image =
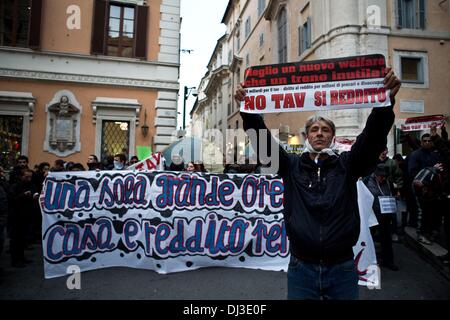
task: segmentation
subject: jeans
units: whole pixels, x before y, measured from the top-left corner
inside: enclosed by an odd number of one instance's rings
[[[356,300],[359,298],[358,275],[356,265],[353,259],[337,264],[331,266],[318,264],[307,263],[298,259],[291,255],[288,271],[288,299],[315,300],[323,300],[327,299],[342,300]]]

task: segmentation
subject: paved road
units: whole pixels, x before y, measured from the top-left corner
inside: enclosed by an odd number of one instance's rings
[[[164,275],[160,275],[152,271],[127,268],[111,268],[81,273],[81,290],[68,290],[66,286],[67,277],[48,280],[44,280],[41,253],[41,247],[25,253],[35,261],[23,269],[10,268],[9,257],[4,254],[0,262],[4,274],[0,286],[0,299],[159,299],[170,300],[174,299],[227,300],[260,300],[285,299],[287,287],[286,282],[286,272],[273,272],[245,269],[223,268],[207,268],[186,272]],[[378,290],[359,289],[361,299],[375,300],[382,299],[394,300],[403,299],[450,299],[450,282],[440,274],[430,265],[422,260],[415,252],[401,244],[395,244],[394,249],[397,262],[400,268],[398,272],[382,269],[382,288]]]

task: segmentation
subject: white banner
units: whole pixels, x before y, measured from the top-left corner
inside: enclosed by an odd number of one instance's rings
[[[378,222],[372,208],[374,197],[364,183],[360,179],[357,183],[358,199],[358,204],[360,215],[360,235],[356,245],[353,248],[356,263],[358,268],[359,276],[359,284],[362,285],[379,289],[381,280],[380,277],[380,269],[378,268],[374,243],[370,231],[370,227],[378,225]]]
[[[164,172],[110,171],[90,172],[50,172],[45,182],[40,201],[43,218],[43,245],[45,278],[52,278],[66,275],[67,268],[75,264],[83,271],[116,266],[139,268],[153,270],[162,274],[196,269],[211,266],[221,266],[286,271],[289,260],[289,245],[283,219],[283,181],[275,176],[267,175],[235,175]]]
[[[389,91],[384,90],[383,78],[378,79],[341,81],[336,83],[332,82],[328,82],[313,84],[282,86],[275,86],[260,88],[251,88],[245,89],[246,93],[245,100],[241,102],[241,111],[249,113],[272,113],[302,111],[315,111],[383,107],[391,105],[389,97]]]
[[[309,111],[317,111],[362,108],[387,107],[391,105],[390,92],[385,90],[383,82],[386,68],[384,55],[367,55],[361,56],[322,60],[259,66],[252,66],[246,70],[244,85],[246,94],[240,108],[241,112],[260,114],[269,113]]]

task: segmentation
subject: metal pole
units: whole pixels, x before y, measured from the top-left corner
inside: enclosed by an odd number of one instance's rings
[[[187,93],[188,89],[187,86],[184,86],[184,97],[183,95],[184,99],[183,112],[183,130],[185,130],[185,123],[186,111],[186,107]]]

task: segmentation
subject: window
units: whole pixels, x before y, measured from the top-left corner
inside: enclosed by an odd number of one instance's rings
[[[249,53],[247,53],[246,58],[246,66],[247,68],[250,64],[250,58]]]
[[[228,64],[230,65],[232,61],[232,52],[233,51],[229,50],[228,55]]]
[[[236,129],[239,129],[239,122],[240,121],[236,120]]]
[[[0,46],[25,47],[38,47],[40,40],[41,11],[42,7],[42,0],[2,0],[0,3]]]
[[[259,45],[261,48],[264,44],[264,33],[261,33],[259,39]]]
[[[401,57],[401,78],[403,82],[412,83],[416,83],[423,84],[424,80],[423,59],[419,57]]]
[[[128,159],[129,155],[129,129],[130,123],[122,121],[106,121],[106,120],[102,122],[102,137],[101,158],[103,162],[108,156],[114,157],[117,153],[123,153]]]
[[[397,24],[399,28],[420,29],[425,29],[426,16],[425,11],[425,0],[397,0]]]
[[[133,57],[134,37],[135,10],[134,7],[127,7],[114,4],[115,5],[110,5],[109,16],[109,24],[107,40],[107,55],[126,57]]]
[[[300,26],[298,31],[299,33],[299,55],[300,55],[309,48],[311,47],[311,21],[310,17],[308,17],[306,22],[301,26]]]
[[[0,131],[1,151],[0,164],[5,170],[9,170],[15,166],[17,157],[21,154],[22,146],[23,118],[22,116],[18,116],[0,115]]]
[[[286,10],[284,7],[280,13],[277,23],[278,35],[278,57],[279,63],[283,63],[287,62],[287,21]]]
[[[252,18],[248,17],[245,23],[245,38],[248,38],[250,34],[251,30],[251,19]]]
[[[231,107],[231,103],[228,103],[227,107],[228,113],[228,115],[231,115],[232,111]]]
[[[265,7],[265,0],[258,0],[258,17],[262,15],[264,11]]]
[[[148,7],[135,5],[123,4],[101,0],[95,0],[92,41],[91,50],[92,54],[97,54],[124,57],[132,57],[145,59],[147,55],[148,11]]]

